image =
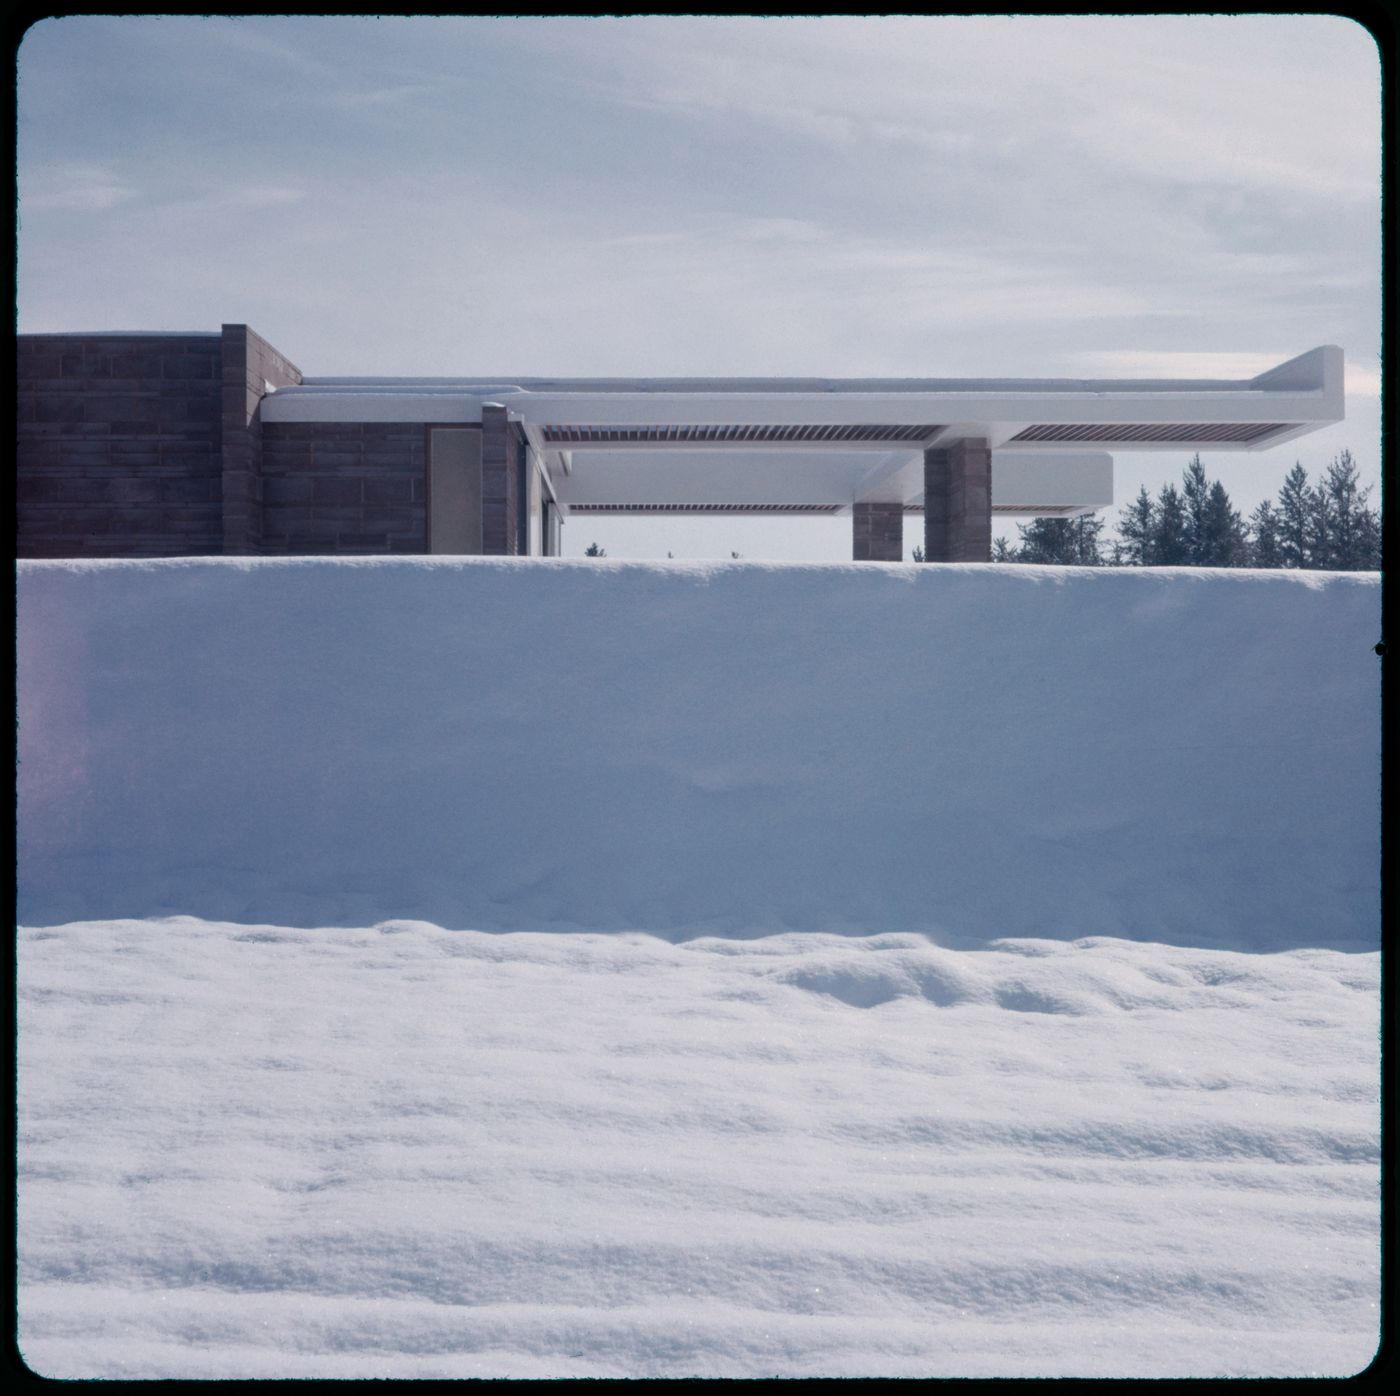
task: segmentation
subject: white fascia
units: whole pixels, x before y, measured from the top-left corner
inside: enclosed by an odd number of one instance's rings
[[[470,395],[463,393],[416,392],[409,389],[386,389],[378,391],[355,391],[327,390],[318,385],[310,388],[303,386],[284,388],[262,399],[259,415],[265,423],[362,422],[391,423],[468,423],[481,421],[483,402],[499,401],[500,392],[487,392]]]

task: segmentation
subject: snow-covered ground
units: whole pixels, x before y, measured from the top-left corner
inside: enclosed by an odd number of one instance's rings
[[[1378,588],[1375,578],[1008,568],[268,561],[20,565],[19,1346],[34,1369],[54,1377],[1346,1374],[1365,1367],[1378,1343]]]

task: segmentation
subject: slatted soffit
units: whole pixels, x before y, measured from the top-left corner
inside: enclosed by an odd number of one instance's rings
[[[839,512],[843,506],[837,503],[575,503],[569,505],[570,513],[713,514],[831,514]]]
[[[575,446],[600,446],[637,443],[664,443],[687,444],[714,442],[737,443],[839,443],[863,441],[917,443],[927,440],[942,429],[938,424],[910,425],[881,424],[819,425],[738,424],[714,425],[596,426],[554,424],[540,427],[542,438],[547,445],[564,448]]]
[[[1011,438],[1011,442],[1158,442],[1191,441],[1231,443],[1250,443],[1287,428],[1289,423],[1148,423],[1144,424],[1042,424],[1028,427]]]

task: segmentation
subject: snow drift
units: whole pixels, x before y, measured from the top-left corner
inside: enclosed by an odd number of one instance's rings
[[[947,937],[1097,935],[1239,949],[1374,948],[1379,936],[1379,585],[1375,575],[894,565],[636,564],[604,561],[186,559],[19,564],[19,919],[28,924],[175,914],[289,926],[360,925],[406,916],[450,928],[644,930],[667,936],[924,931]]]

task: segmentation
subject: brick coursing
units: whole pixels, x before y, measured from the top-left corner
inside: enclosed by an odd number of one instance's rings
[[[260,336],[243,324],[224,324],[221,331],[221,445],[222,552],[239,555],[262,551],[262,426],[259,409],[266,391],[300,383],[301,372]]]
[[[946,448],[932,448],[925,450],[925,556],[927,561],[988,562],[991,556],[991,452],[985,439],[969,438],[954,442]]]
[[[266,390],[301,382],[300,370],[246,325],[232,324],[213,335],[29,334],[17,339],[16,503],[18,556],[149,556],[261,552],[262,499],[260,402]]]
[[[421,423],[268,423],[261,426],[261,552],[269,554],[327,553],[332,554],[418,553],[426,552],[425,429]]]
[[[218,553],[223,547],[222,495],[221,341],[218,335],[35,335],[17,339],[16,424],[16,546],[20,557],[152,556]]]
[[[853,560],[903,561],[903,505],[899,503],[857,503],[853,507]]]

